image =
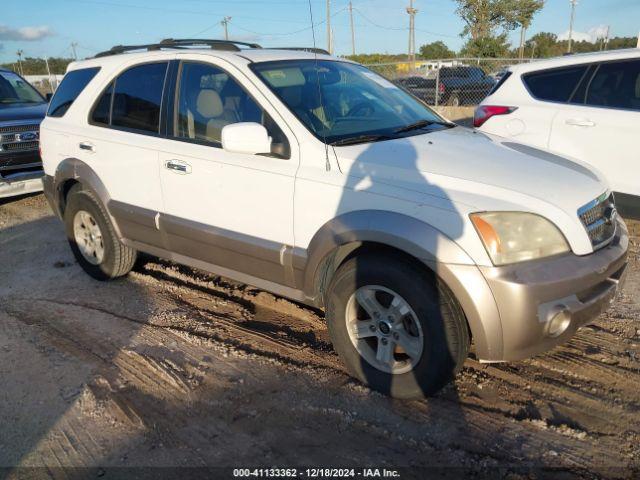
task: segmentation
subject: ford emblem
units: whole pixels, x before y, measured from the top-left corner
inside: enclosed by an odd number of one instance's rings
[[[18,139],[21,143],[22,142],[34,141],[38,139],[38,134],[34,132],[26,132],[18,135]]]

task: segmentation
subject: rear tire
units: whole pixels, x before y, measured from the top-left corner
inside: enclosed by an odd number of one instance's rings
[[[334,347],[353,376],[371,388],[397,398],[418,398],[433,395],[453,379],[462,367],[467,356],[470,342],[466,320],[461,308],[450,290],[433,274],[400,256],[367,254],[347,260],[336,272],[327,290],[326,307],[328,326]],[[368,314],[375,304],[381,308],[381,315]],[[391,343],[392,354],[386,353],[387,346]],[[364,309],[359,298],[369,305]],[[369,302],[372,290],[375,301]],[[354,311],[354,298],[357,303]]]
[[[447,106],[455,107],[459,107],[461,105],[460,100],[460,99],[457,93],[455,93],[451,95],[449,99],[448,98]]]
[[[69,192],[64,213],[64,220],[67,237],[72,251],[76,259],[85,272],[95,279],[103,281],[110,280],[123,276],[129,273],[133,267],[137,258],[137,251],[122,244],[119,239],[104,207],[97,197],[90,191],[82,189],[81,185],[76,185]]]

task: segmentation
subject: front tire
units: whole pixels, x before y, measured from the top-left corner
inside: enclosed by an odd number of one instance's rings
[[[93,193],[77,185],[72,188],[68,195],[64,216],[64,220],[67,237],[72,251],[76,259],[85,272],[95,279],[103,281],[114,279],[128,274],[132,269],[137,257],[137,251],[122,244],[116,235],[115,230],[104,207]]]
[[[452,380],[461,368],[467,356],[470,341],[466,320],[461,308],[448,288],[436,276],[401,256],[367,254],[349,259],[336,271],[327,292],[326,301],[328,326],[334,347],[352,375],[371,388],[397,398],[419,398],[432,395]]]

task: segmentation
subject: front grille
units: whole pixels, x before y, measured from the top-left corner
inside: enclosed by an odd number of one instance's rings
[[[29,142],[8,143],[2,145],[2,151],[12,152],[27,151],[38,150],[38,141],[33,141]]]
[[[0,155],[4,152],[16,152],[33,151],[38,150],[39,134],[39,124],[27,124],[25,125],[12,125],[0,127]]]
[[[594,249],[600,248],[608,244],[615,235],[616,231],[616,217],[617,213],[614,200],[613,194],[603,194],[595,200],[584,206],[578,211],[580,219],[588,234]]]
[[[15,133],[31,131],[39,131],[39,124],[28,124],[26,125],[20,125],[0,126],[0,134],[9,133]]]

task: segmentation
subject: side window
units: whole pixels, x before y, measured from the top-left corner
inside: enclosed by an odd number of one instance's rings
[[[204,142],[220,148],[222,128],[227,125],[240,122],[255,122],[264,125],[272,138],[274,146],[274,155],[289,157],[288,143],[284,134],[277,125],[230,75],[224,71],[211,65],[192,62],[183,62],[180,73],[177,94],[176,115],[174,123],[175,136],[179,138]]]
[[[107,126],[110,124],[111,108],[111,101],[113,93],[114,83],[112,82],[103,93],[99,100],[96,104],[94,108],[93,112],[91,116],[91,123],[103,125]]]
[[[47,116],[52,117],[62,117],[91,80],[93,79],[100,69],[99,67],[69,71],[65,76],[52,99],[48,109]]]
[[[111,114],[111,125],[135,130],[143,132],[159,133],[161,104],[168,62],[154,63],[141,65],[133,67],[118,76],[113,87]],[[102,107],[103,119],[106,100],[101,98],[98,106]]]
[[[586,105],[605,107],[636,110],[640,111],[640,60],[632,60],[634,61],[615,62],[607,63],[600,65],[589,85],[586,94]]]
[[[563,103],[568,102],[571,96],[583,77],[588,68],[586,65],[554,69],[530,73],[523,76],[523,80],[533,96],[540,100]]]

